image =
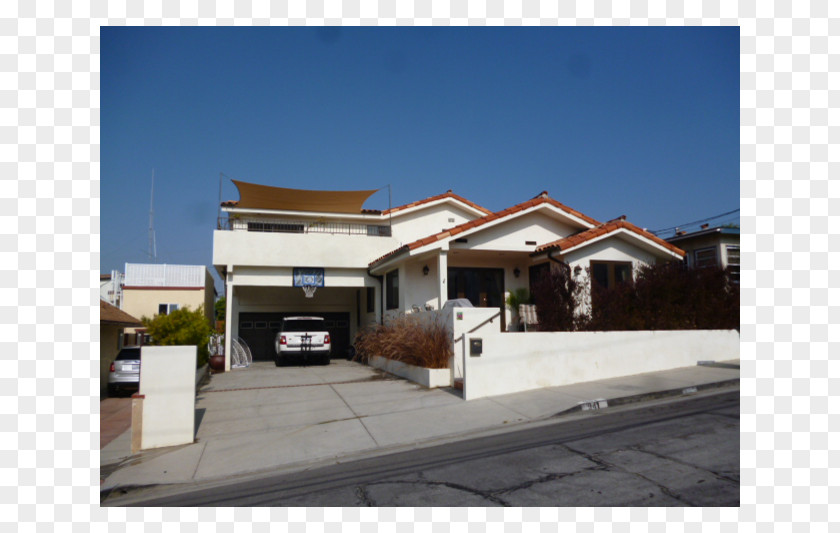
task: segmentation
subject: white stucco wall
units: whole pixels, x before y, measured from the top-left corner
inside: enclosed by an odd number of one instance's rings
[[[147,449],[192,443],[195,435],[195,393],[196,365],[197,351],[195,346],[143,346],[142,351],[142,359],[139,394],[143,395],[141,449]]]
[[[482,332],[465,335],[465,347],[472,338],[482,338],[484,352],[478,357],[470,357],[468,348],[463,356],[465,400],[529,390],[691,366],[702,360],[719,361],[739,358],[739,333],[734,330],[652,331],[495,333],[492,328]]]
[[[539,212],[534,212],[497,225],[494,225],[467,236],[468,243],[462,244],[455,242],[451,244],[452,249],[465,248],[473,250],[514,251],[530,253],[534,251],[535,246],[526,244],[526,241],[535,241],[538,245],[545,244],[569,235],[579,230]]]
[[[264,266],[278,267],[283,266],[293,267],[307,266],[367,269],[369,262],[399,247],[398,241],[392,237],[378,237],[363,235],[341,235],[314,233],[299,234],[291,233],[274,233],[214,230],[213,265]]]
[[[475,219],[481,216],[458,207],[449,202],[445,202],[404,213],[398,212],[391,218],[392,236],[401,244],[406,244]]]

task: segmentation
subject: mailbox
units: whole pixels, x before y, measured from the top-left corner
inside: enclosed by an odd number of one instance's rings
[[[481,355],[483,350],[483,342],[481,338],[474,339],[470,339],[470,357],[476,357]]]

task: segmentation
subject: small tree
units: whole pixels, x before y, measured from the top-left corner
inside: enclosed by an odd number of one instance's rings
[[[213,330],[203,311],[203,306],[199,306],[199,308],[193,311],[186,307],[174,311],[166,315],[157,315],[151,319],[143,316],[142,321],[147,328],[147,332],[152,338],[152,345],[164,346],[181,345],[197,345],[197,366],[200,367],[207,363],[209,359],[208,343]]]
[[[561,264],[542,275],[535,283],[534,296],[540,331],[574,331],[580,328],[585,317],[581,315],[582,292],[586,285],[578,281],[571,271],[569,264]]]

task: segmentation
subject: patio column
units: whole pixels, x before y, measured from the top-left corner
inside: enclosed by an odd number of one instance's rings
[[[442,249],[438,255],[438,309],[442,309],[444,304],[448,300],[447,277],[448,264],[447,259],[448,250]]]
[[[225,372],[230,371],[233,329],[233,324],[234,320],[233,309],[234,298],[233,291],[233,265],[228,266],[227,278],[225,283],[226,291],[225,336],[225,344],[224,348],[225,358]]]

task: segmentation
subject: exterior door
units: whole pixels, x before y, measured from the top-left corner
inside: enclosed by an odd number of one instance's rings
[[[504,270],[492,268],[449,267],[447,275],[448,279],[448,299],[466,298],[476,307],[492,307],[500,309],[500,327],[502,332],[506,330],[504,291]]]

